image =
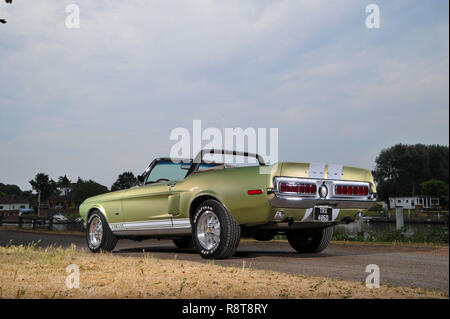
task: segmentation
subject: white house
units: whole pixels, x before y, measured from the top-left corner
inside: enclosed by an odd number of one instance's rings
[[[427,209],[437,207],[439,206],[439,198],[437,197],[422,195],[417,196],[391,197],[389,199],[389,209],[393,209],[397,207],[401,207],[405,209]]]
[[[29,209],[30,207],[29,203],[25,200],[25,199],[14,196],[4,196],[0,197],[0,212],[5,211],[18,211],[21,209]]]

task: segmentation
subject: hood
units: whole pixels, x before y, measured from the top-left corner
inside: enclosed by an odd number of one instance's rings
[[[123,194],[126,190],[118,190],[120,191],[115,191],[106,193],[99,195],[87,198],[84,202],[85,203],[91,202],[93,201],[97,202],[101,201],[105,201],[116,200],[121,198]]]

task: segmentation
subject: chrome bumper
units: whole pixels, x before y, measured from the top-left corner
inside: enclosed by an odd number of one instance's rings
[[[316,206],[327,206],[340,209],[366,209],[372,207],[376,204],[376,198],[372,199],[327,199],[309,198],[287,197],[278,197],[274,194],[270,194],[269,199],[270,205],[275,208],[294,208],[303,209],[312,208]]]

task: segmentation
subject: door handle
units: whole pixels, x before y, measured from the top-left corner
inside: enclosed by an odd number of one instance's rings
[[[171,182],[167,184],[169,187],[172,187],[176,185],[176,182]]]

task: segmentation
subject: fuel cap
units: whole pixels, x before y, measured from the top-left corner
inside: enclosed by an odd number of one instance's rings
[[[319,188],[319,196],[322,198],[326,198],[328,193],[328,190],[325,184],[322,184]]]

